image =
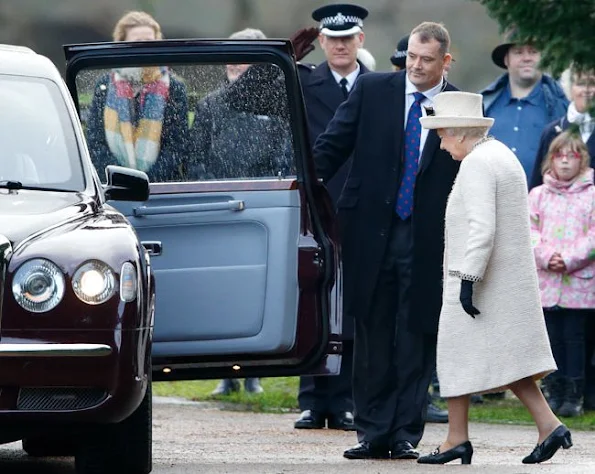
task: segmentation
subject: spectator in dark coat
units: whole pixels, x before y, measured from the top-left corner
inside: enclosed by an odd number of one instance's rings
[[[249,64],[227,64],[226,69],[226,84],[219,90],[208,96],[197,105],[189,137],[190,147],[197,162],[201,164],[201,169],[206,179],[234,179],[285,176],[293,173],[291,169],[292,157],[290,134],[287,121],[278,116],[260,114],[239,110],[230,106],[227,99],[228,85],[236,82],[249,68]],[[231,34],[230,39],[262,39],[267,38],[262,31],[250,28]]]
[[[133,67],[114,70],[100,78],[96,86],[87,122],[87,138],[92,161],[99,171],[110,165],[118,165],[134,168],[146,172],[152,182],[178,181],[181,170],[181,164],[186,152],[185,139],[187,132],[188,109],[185,85],[165,67]],[[133,11],[126,14],[116,24],[113,35],[114,41],[142,41],[162,38],[160,25],[146,12]]]

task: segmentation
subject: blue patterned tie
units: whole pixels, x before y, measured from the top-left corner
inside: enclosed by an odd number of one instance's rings
[[[404,220],[408,218],[413,212],[413,195],[416,175],[418,167],[420,149],[421,126],[419,120],[422,115],[421,108],[421,102],[425,97],[422,93],[416,92],[414,95],[415,100],[410,109],[408,115],[404,138],[405,138],[403,166],[402,180],[398,192],[396,210],[399,217]]]

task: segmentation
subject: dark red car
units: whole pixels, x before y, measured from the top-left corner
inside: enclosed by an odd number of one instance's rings
[[[138,43],[113,43],[66,46],[66,83],[74,103],[53,64],[29,50],[0,48],[0,130],[3,156],[0,168],[0,268],[2,279],[0,334],[0,443],[23,439],[24,449],[31,455],[75,454],[77,473],[116,472],[148,474],[151,470],[151,420],[150,381],[336,373],[340,368],[341,330],[338,259],[331,205],[325,189],[315,176],[297,71],[290,42],[283,40],[176,40]],[[153,114],[138,120],[164,120],[157,168],[124,160],[115,151],[112,131],[123,130],[124,116],[113,127],[114,95],[119,93],[113,78],[159,72],[176,86],[176,97],[165,94]],[[233,84],[224,79],[227,64],[253,65]],[[148,101],[157,98],[141,84],[135,92]]]

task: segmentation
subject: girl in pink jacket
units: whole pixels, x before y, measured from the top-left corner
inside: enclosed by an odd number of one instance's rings
[[[544,184],[531,190],[529,196],[532,237],[541,293],[541,299],[553,354],[559,370],[546,378],[546,384],[549,395],[548,400],[553,411],[560,416],[577,416],[582,414],[582,397],[585,374],[585,317],[590,309],[595,308],[595,201],[594,170],[589,166],[590,158],[587,148],[579,135],[567,131],[559,135],[551,144],[543,166]]]

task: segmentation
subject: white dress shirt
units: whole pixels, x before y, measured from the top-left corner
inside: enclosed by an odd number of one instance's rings
[[[413,84],[406,75],[405,103],[404,128],[406,128],[407,120],[409,111],[415,100],[414,95],[415,92],[419,92],[414,84]],[[424,107],[429,107],[433,105],[433,99],[437,94],[441,92],[444,85],[444,79],[442,79],[439,84],[423,93],[425,97],[421,103],[422,116],[426,117],[426,113]],[[429,131],[430,130],[422,127],[421,131],[418,167],[421,163],[421,157]]]
[[[336,82],[340,87],[340,82],[343,77],[347,79],[346,89],[350,92],[358,76],[360,71],[360,66],[358,62],[356,69],[352,72],[347,75],[348,76],[342,76],[331,68],[331,72]]]

